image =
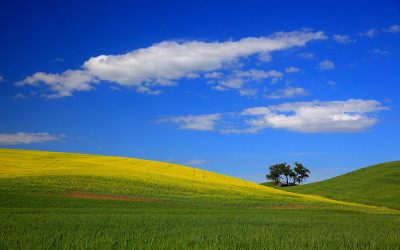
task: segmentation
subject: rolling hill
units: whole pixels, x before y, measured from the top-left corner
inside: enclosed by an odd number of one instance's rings
[[[192,204],[220,205],[254,207],[303,207],[334,208],[379,213],[392,213],[397,211],[384,208],[379,208],[351,203],[331,200],[326,198],[309,195],[297,194],[259,185],[254,183],[235,178],[198,169],[160,162],[127,158],[79,154],[7,149],[0,149],[0,192],[7,193],[41,193],[59,195],[84,194],[110,196],[151,201],[172,202]]]
[[[323,181],[292,187],[284,188],[284,190],[297,193],[318,195],[337,200],[359,203],[378,206],[383,206],[395,209],[400,210],[400,161],[394,161],[367,167]]]

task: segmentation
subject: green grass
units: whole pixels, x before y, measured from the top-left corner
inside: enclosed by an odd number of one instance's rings
[[[400,237],[398,230],[400,223],[400,215],[376,215],[342,210],[272,209],[243,208],[220,206],[207,206],[183,204],[151,203],[128,201],[82,199],[52,195],[0,193],[0,249],[400,249]]]
[[[292,192],[305,194],[318,195],[337,200],[378,206],[382,206],[395,209],[400,210],[400,161],[393,161],[363,168],[328,180],[292,187],[286,187],[281,189]]]
[[[269,187],[273,187],[274,189],[275,185],[274,182],[263,182],[265,183],[261,183],[259,184],[265,186]]]

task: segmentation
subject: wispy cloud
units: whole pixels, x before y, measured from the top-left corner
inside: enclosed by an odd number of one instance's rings
[[[1,82],[5,81],[4,77],[0,75],[0,82]]]
[[[297,96],[305,96],[309,95],[308,91],[303,88],[295,87],[290,87],[290,86],[285,89],[279,89],[269,95],[265,95],[266,99],[270,99],[291,98]]]
[[[222,115],[220,114],[212,114],[208,115],[196,115],[198,116],[192,115],[176,117],[167,117],[157,120],[156,123],[159,123],[170,122],[178,124],[178,125],[180,129],[195,130],[206,130],[211,131],[215,130],[215,128],[216,122],[222,119]]]
[[[278,105],[273,105],[266,107],[256,107],[246,109],[239,113],[214,114],[193,116],[193,115],[178,117],[168,117],[158,122],[168,122],[177,123],[180,129],[186,129],[216,131],[227,134],[232,133],[256,133],[266,128],[280,129],[300,132],[305,133],[346,133],[363,132],[378,122],[376,114],[380,111],[390,109],[381,105],[379,101],[371,100],[351,99],[346,101],[327,101],[299,102],[285,103]]]
[[[56,58],[51,61],[51,62],[55,63],[56,62],[64,62],[64,59],[60,58]]]
[[[272,79],[271,83],[276,83],[284,74],[275,70],[264,71],[264,70],[251,69],[247,71],[243,71],[237,69],[232,71],[232,73],[228,75],[223,75],[218,72],[214,72],[206,74],[207,78],[214,78],[215,80],[211,82],[209,80],[208,84],[216,84],[216,86],[212,86],[212,89],[222,91],[235,90],[239,91],[240,95],[245,96],[252,96],[257,94],[258,89],[248,84],[248,83],[253,81],[258,82],[265,79],[270,78]]]
[[[350,43],[354,43],[358,40],[354,39],[350,39],[350,37],[346,35],[335,35],[334,34],[333,39],[339,43],[346,44]]]
[[[308,52],[302,52],[304,53],[300,53],[297,55],[303,58],[310,59],[314,57],[315,56],[314,53]]]
[[[297,72],[301,69],[294,67],[287,67],[289,68],[285,68],[285,71],[288,73]]]
[[[48,132],[40,133],[30,133],[18,132],[20,133],[10,134],[0,134],[0,145],[10,145],[25,144],[36,143],[40,143],[59,140],[61,136],[63,138],[67,137],[65,135],[57,136],[52,136],[47,133]]]
[[[395,33],[399,33],[400,31],[400,26],[398,25],[393,25],[389,27],[381,30],[385,31],[383,32]]]
[[[378,30],[374,28],[372,29],[371,29],[365,32],[361,32],[357,34],[360,36],[364,36],[372,38],[376,36],[378,32]]]
[[[390,52],[379,49],[375,49],[371,51],[373,52],[372,53],[376,54],[377,55],[381,55],[390,54],[388,53]]]
[[[237,41],[215,42],[183,41],[185,42],[165,41],[146,48],[138,49],[122,55],[102,55],[90,58],[83,64],[82,69],[74,70],[70,69],[62,73],[55,74],[39,72],[15,84],[19,86],[28,85],[45,88],[44,97],[53,98],[71,96],[74,91],[90,90],[94,88],[93,83],[97,83],[101,80],[116,83],[123,86],[133,86],[140,92],[152,94],[159,93],[159,88],[167,86],[176,86],[179,79],[184,78],[192,78],[198,74],[212,72],[223,68],[227,65],[236,65],[241,58],[256,54],[269,54],[270,52],[304,46],[310,41],[328,38],[322,32],[294,31],[292,32],[278,32],[266,37],[247,37]]]
[[[215,72],[209,72],[204,74],[204,77],[207,78],[215,78],[213,79],[217,78],[217,79],[222,77],[223,75],[223,73],[222,72],[218,72],[214,71]]]
[[[335,66],[333,62],[328,60],[324,60],[326,61],[323,61],[319,63],[317,68],[319,68],[321,70],[327,70],[334,69]]]

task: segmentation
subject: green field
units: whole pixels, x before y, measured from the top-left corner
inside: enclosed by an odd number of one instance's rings
[[[341,210],[279,209],[240,208],[221,206],[207,206],[173,203],[174,204],[72,198],[52,195],[26,194],[1,194],[0,206],[0,249],[135,249],[253,249],[398,249],[400,245],[398,230],[400,223],[400,215],[375,215]]]
[[[332,200],[317,196],[292,193],[260,185],[235,178],[197,169],[165,163],[135,159],[89,155],[0,149],[0,249],[226,249],[400,249],[400,237],[398,230],[400,223],[400,214],[398,210]],[[139,198],[150,202],[122,200],[89,199],[68,197],[72,193],[118,198]]]
[[[287,191],[306,194],[318,195],[337,200],[352,202],[371,205],[387,207],[400,210],[400,161],[394,161],[366,167],[331,179],[304,185],[298,185],[294,187],[286,187],[281,189]]]

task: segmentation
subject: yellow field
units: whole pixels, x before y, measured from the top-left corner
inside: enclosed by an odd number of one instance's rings
[[[241,206],[254,207],[270,207],[274,206],[291,207],[300,207],[330,209],[338,209],[354,210],[375,213],[395,213],[399,211],[389,209],[336,201],[316,196],[297,194],[287,192],[263,186],[236,178],[198,169],[160,162],[128,158],[66,153],[59,153],[22,150],[0,149],[0,192],[34,192],[56,194],[68,191],[73,191],[122,196],[131,196],[161,201],[200,204]]]

